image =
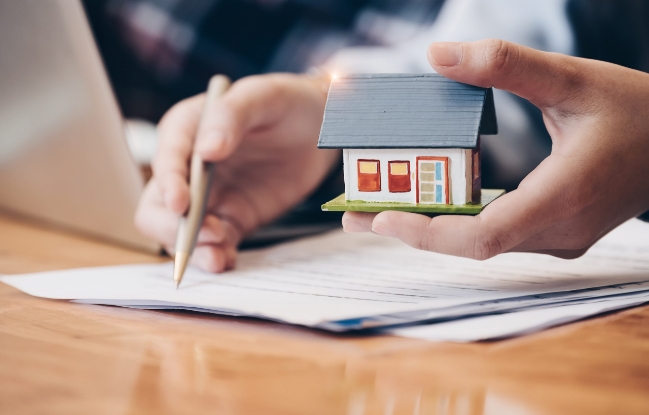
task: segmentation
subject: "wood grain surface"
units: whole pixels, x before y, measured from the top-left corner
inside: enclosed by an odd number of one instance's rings
[[[369,337],[338,336],[272,323],[183,312],[138,311],[114,307],[84,305],[34,298],[0,283],[0,414],[200,414],[395,414],[649,414],[649,307],[632,309],[510,340],[475,344],[443,344],[385,336]],[[159,261],[163,259],[29,224],[8,216],[0,216],[0,273],[17,273],[87,266]]]

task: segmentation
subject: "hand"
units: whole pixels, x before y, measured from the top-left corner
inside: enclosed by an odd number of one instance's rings
[[[371,231],[384,236],[396,237],[415,248],[483,260],[504,252],[519,251],[545,253],[564,258],[574,258],[581,255],[600,238],[617,226],[649,209],[649,75],[612,64],[539,51],[498,40],[487,40],[470,43],[433,43],[429,49],[429,61],[436,71],[448,78],[473,85],[503,89],[525,98],[542,110],[546,126],[553,140],[552,154],[522,181],[518,189],[494,201],[475,217],[453,216],[439,216],[432,219],[422,215],[389,211],[378,214],[346,213],[342,221],[347,232]]]
[[[159,148],[153,163],[154,175],[144,191],[136,215],[136,223],[140,231],[163,244],[168,252],[173,252],[179,216],[187,210],[189,201],[188,165],[193,150],[198,152],[204,160],[216,162],[215,174],[204,221],[199,233],[198,242],[191,262],[208,271],[221,272],[234,266],[237,246],[245,235],[282,214],[308,196],[326,176],[341,157],[339,152],[318,150],[316,145],[325,105],[328,82],[290,74],[275,74],[245,78],[235,83],[209,111],[199,125],[204,99],[203,94],[182,101],[169,110],[159,124]]]

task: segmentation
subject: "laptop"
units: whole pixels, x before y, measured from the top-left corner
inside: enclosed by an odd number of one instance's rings
[[[125,137],[124,124],[80,0],[18,0],[0,1],[0,209],[56,226],[129,246],[154,252],[159,250],[158,245],[140,235],[134,225],[134,214],[144,183],[141,173],[130,152]]]

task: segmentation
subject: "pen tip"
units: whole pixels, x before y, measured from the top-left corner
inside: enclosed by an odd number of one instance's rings
[[[177,252],[175,256],[174,267],[174,286],[177,290],[181,282],[189,261],[189,254],[185,252]]]

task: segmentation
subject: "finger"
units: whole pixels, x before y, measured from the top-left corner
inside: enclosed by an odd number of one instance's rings
[[[217,273],[225,271],[227,262],[226,253],[224,248],[218,245],[212,245],[209,244],[196,246],[192,256],[191,263],[196,266],[208,272]]]
[[[240,241],[240,238],[235,228],[225,220],[221,220],[221,224],[225,231],[226,237],[221,243],[217,244],[210,243],[197,245],[192,256],[192,261],[196,266],[209,272],[222,272],[234,268],[236,263],[237,251],[237,247]]]
[[[429,62],[437,72],[446,77],[460,82],[483,87],[493,87],[509,91],[526,99],[540,107],[548,107],[564,101],[579,84],[583,75],[579,59],[569,57],[560,54],[543,52],[516,44],[495,39],[472,42],[453,42],[431,43],[428,52]]]
[[[162,202],[161,193],[154,178],[146,187],[135,215],[135,223],[137,228],[145,235],[169,248],[174,246],[177,233],[178,224],[180,216],[166,208]],[[199,232],[197,239],[197,244],[214,243],[222,243],[227,237],[227,226],[224,226],[221,220],[212,214],[206,214]],[[173,249],[167,249],[168,252],[173,253]]]
[[[205,216],[197,237],[197,244],[215,244],[222,243],[226,239],[227,235],[226,228],[221,220],[213,214],[206,214]]]
[[[353,212],[345,212],[342,219],[343,230],[349,233],[372,232],[372,223],[377,213]]]
[[[166,246],[172,246],[175,240],[175,234],[178,224],[178,215],[174,213],[165,207],[162,198],[162,192],[156,179],[154,178],[149,182],[145,188],[136,211],[135,220],[135,224],[139,231],[146,236]]]
[[[487,231],[479,217],[443,216],[432,218],[423,215],[392,211],[386,211],[377,215],[372,225],[372,231],[380,235],[397,238],[414,248],[434,252],[483,260],[503,252],[508,248],[495,233]]]
[[[153,165],[154,175],[158,181],[162,192],[165,205],[175,213],[184,213],[188,207],[189,201],[188,174],[188,165],[194,143],[194,139],[197,129],[204,97],[199,95],[180,102],[168,111],[160,122],[158,127],[159,141],[158,148]]]
[[[283,208],[278,205],[281,201],[276,193],[268,193],[268,189],[272,187],[270,183],[264,186],[264,179],[258,179],[256,183],[244,188],[234,188],[227,186],[220,186],[216,183],[208,201],[208,209],[221,219],[228,233],[227,237],[233,240],[237,245],[243,237],[255,229],[260,225],[274,219],[267,212],[280,212]],[[223,171],[223,175],[228,173]]]
[[[386,211],[377,215],[372,225],[372,231],[380,235],[397,238],[414,248],[434,252],[483,260],[494,256],[507,250],[507,244],[503,242],[502,234],[487,229],[479,217],[443,216],[432,218],[422,215],[402,212]]]
[[[191,263],[196,266],[208,272],[217,273],[225,272],[234,268],[236,264],[237,253],[236,248],[228,245],[215,245],[207,244],[197,246],[192,257]]]
[[[206,161],[219,161],[228,157],[237,147],[242,137],[245,133],[270,123],[279,118],[286,108],[290,94],[286,94],[287,90],[298,87],[303,82],[300,77],[289,75],[268,75],[248,77],[236,82],[218,101],[209,104],[201,124],[199,133],[197,137],[196,150]]]

